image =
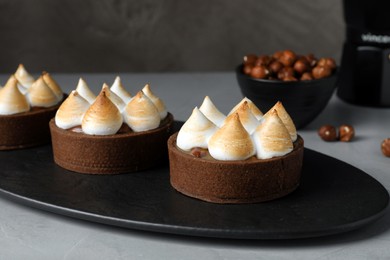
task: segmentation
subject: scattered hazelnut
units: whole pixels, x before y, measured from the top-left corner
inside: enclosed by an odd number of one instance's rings
[[[329,125],[325,125],[321,127],[320,127],[318,131],[318,135],[323,139],[321,140],[328,141],[336,141],[337,139],[337,135],[336,128],[333,126]]]
[[[341,125],[339,128],[339,140],[343,142],[349,142],[354,138],[355,134],[354,128],[350,125]]]
[[[330,68],[329,67],[319,66],[318,65],[312,69],[312,74],[314,78],[315,79],[319,79],[324,78],[330,76],[332,72]]]
[[[243,64],[245,65],[249,64],[252,65],[256,62],[257,58],[258,57],[254,54],[247,54],[249,55],[245,55],[243,58]]]
[[[390,138],[387,138],[383,140],[381,144],[381,148],[382,152],[386,157],[390,157]]]
[[[251,71],[251,77],[259,79],[263,79],[267,77],[269,73],[268,69],[264,66],[254,66]]]

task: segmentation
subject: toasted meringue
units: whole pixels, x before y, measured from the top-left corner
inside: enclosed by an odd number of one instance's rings
[[[12,75],[8,80],[4,87],[0,91],[0,115],[7,115],[19,113],[29,111],[30,106],[26,98],[20,91],[17,85],[17,78]]]
[[[105,88],[103,89],[98,96],[94,102],[85,113],[81,124],[83,132],[90,135],[111,135],[115,134],[119,130],[122,125],[123,121],[122,115],[116,105],[107,97]]]
[[[163,101],[152,92],[149,84],[146,84],[142,90],[145,95],[152,101],[159,111],[160,119],[164,119],[167,115],[167,110]]]
[[[122,99],[117,95],[110,90],[109,86],[105,83],[104,82],[102,89],[102,91],[105,91],[106,96],[116,105],[121,113],[124,109],[126,105]]]
[[[24,94],[25,94],[30,86],[34,83],[35,79],[33,78],[31,74],[28,73],[23,64],[19,64],[18,68],[17,69],[14,74],[15,78],[17,79],[19,84],[18,85],[19,89],[23,95]]]
[[[191,115],[181,128],[178,134],[177,139],[177,146],[183,150],[188,151],[193,148],[198,147],[207,149],[207,144],[210,138],[218,128],[218,127],[205,116],[203,114],[196,106]]]
[[[234,110],[234,112],[238,114],[239,116],[240,121],[249,134],[252,134],[253,132],[259,124],[259,122],[255,116],[253,114],[250,109],[249,105],[247,101],[244,101],[244,102]],[[227,117],[234,116],[234,114],[233,114],[231,114]],[[227,120],[229,119],[224,119]]]
[[[79,95],[77,91],[73,90],[64,102],[60,106],[56,113],[55,120],[56,125],[60,128],[64,129],[68,129],[77,126],[81,125],[83,116],[90,106],[89,102],[80,95]]]
[[[52,90],[56,96],[58,101],[61,101],[63,98],[63,93],[59,85],[58,84],[51,76],[48,72],[43,72],[42,75],[43,79],[45,82]]]
[[[130,93],[126,91],[126,90],[122,84],[121,80],[119,76],[118,75],[115,79],[115,80],[110,89],[111,91],[121,98],[124,102],[126,104],[130,101],[132,97],[131,97]]]
[[[221,127],[224,123],[226,116],[218,110],[209,97],[210,96],[206,96],[204,99],[202,104],[199,109],[204,115],[216,125],[219,127]]]
[[[136,132],[145,131],[157,128],[160,123],[160,116],[157,108],[154,104],[143,92],[144,91],[139,91],[135,97],[127,104],[123,113],[125,121],[132,130]]]
[[[96,97],[94,93],[91,91],[87,84],[84,80],[85,79],[80,78],[78,82],[78,84],[76,90],[79,94],[81,96],[85,99],[91,104],[95,101]]]
[[[285,125],[288,130],[292,140],[294,143],[297,139],[297,133],[296,128],[290,116],[287,112],[284,107],[280,101],[278,101],[267,113],[275,109],[276,110],[279,117]]]
[[[43,79],[43,75],[34,82],[28,90],[27,95],[29,101],[31,106],[40,107],[50,107],[55,105],[59,102],[57,97],[51,88],[47,85]]]
[[[211,156],[215,159],[220,160],[244,160],[254,155],[256,151],[253,143],[250,136],[241,123],[238,114],[234,114],[228,117],[223,126],[212,135],[208,143],[209,152]]]
[[[229,113],[228,115],[230,115],[235,112],[238,108],[239,107],[245,102],[247,102],[248,105],[250,110],[254,116],[255,116],[257,120],[260,120],[262,118],[263,114],[262,112],[251,100],[246,97],[244,97]]]
[[[264,115],[262,122],[256,129],[252,136],[254,142],[256,147],[256,154],[258,159],[266,159],[285,155],[293,150],[293,144],[288,130],[285,125],[280,118],[276,109],[273,109]]]

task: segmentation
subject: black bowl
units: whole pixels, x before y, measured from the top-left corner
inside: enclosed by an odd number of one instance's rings
[[[280,100],[295,123],[296,128],[302,128],[308,124],[316,118],[326,106],[332,95],[336,86],[337,75],[337,71],[327,78],[304,81],[288,81],[288,82],[276,80],[258,79],[253,78],[247,75],[242,72],[242,64],[236,68],[236,75],[242,94],[254,102],[264,114],[266,112]]]

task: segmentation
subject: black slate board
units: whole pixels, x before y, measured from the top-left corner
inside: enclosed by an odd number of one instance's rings
[[[148,171],[110,176],[98,176],[78,174],[62,169],[53,162],[51,146],[44,146],[36,148],[14,151],[5,151],[0,153],[0,193],[23,204],[48,211],[80,219],[133,229],[196,236],[227,238],[262,239],[285,239],[321,236],[350,231],[371,223],[383,215],[389,201],[388,193],[381,184],[364,172],[343,162],[305,148],[302,180],[299,188],[290,195],[280,199],[265,203],[241,205],[220,205],[208,203],[187,197],[175,191],[169,184],[169,169],[168,165]]]

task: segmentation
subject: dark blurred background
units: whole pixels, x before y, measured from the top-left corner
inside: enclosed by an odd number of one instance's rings
[[[279,0],[151,0],[33,0],[0,0],[0,73],[12,73],[19,63],[23,63],[30,72],[38,72],[45,70],[52,72],[151,72],[180,71],[210,71],[231,70],[240,62],[243,55],[248,53],[263,54],[270,54],[277,50],[289,48],[301,54],[313,53],[317,56],[334,57],[339,63],[344,37],[344,26],[341,0],[297,0],[293,1]]]

